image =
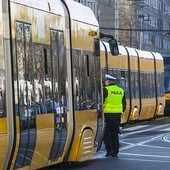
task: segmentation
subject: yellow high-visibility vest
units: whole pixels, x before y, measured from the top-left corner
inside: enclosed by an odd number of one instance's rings
[[[104,113],[121,113],[123,112],[123,108],[122,101],[124,94],[124,90],[116,85],[110,85],[112,86],[107,86],[106,88],[108,91],[108,95],[105,99],[104,104]]]

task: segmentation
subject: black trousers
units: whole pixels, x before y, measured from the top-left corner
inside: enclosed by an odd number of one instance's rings
[[[121,113],[106,113],[104,114],[105,120],[105,127],[104,140],[105,148],[107,151],[108,152],[115,152],[113,153],[118,154],[119,152],[119,129],[121,118]]]

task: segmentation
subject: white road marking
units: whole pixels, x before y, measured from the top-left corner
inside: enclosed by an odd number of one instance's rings
[[[140,161],[157,162],[170,162],[170,160],[167,161],[163,160],[165,161],[156,160],[152,160],[154,158],[165,158],[170,159],[170,156],[152,155],[140,154],[126,153],[122,153],[123,149],[124,150],[138,146],[144,146],[156,148],[168,149],[169,150],[170,148],[166,147],[158,146],[150,146],[145,144],[159,138],[163,139],[165,141],[170,142],[170,140],[166,139],[166,134],[170,134],[168,133],[164,133],[160,135],[158,135],[156,136],[151,138],[138,143],[133,144],[128,142],[122,141],[121,142],[121,143],[128,144],[128,146],[122,147],[121,146],[119,154],[126,155],[136,156],[145,157],[152,157],[152,159],[150,160],[148,159],[143,159],[123,158],[119,157],[119,159],[130,160],[136,161]],[[167,124],[165,125],[161,125],[150,128],[146,128],[150,125],[145,125],[146,129],[141,130],[124,134],[124,136],[126,136],[140,133],[153,130],[157,130],[160,129],[160,131],[165,131],[170,131],[170,128],[166,128],[168,126]],[[94,157],[93,159],[101,159],[105,158],[106,151],[99,151]],[[138,129],[145,127],[143,126],[137,126],[140,127],[135,129]],[[162,130],[161,128],[165,128],[167,129]],[[134,129],[136,128],[132,128],[130,129]],[[127,130],[129,130],[128,127]]]
[[[167,128],[163,129],[159,130],[161,131],[170,131],[170,127]]]
[[[149,145],[148,145],[143,144],[139,146],[143,146],[153,148],[157,148],[160,149],[158,148],[162,149],[166,149],[170,150],[170,147],[157,146]]]
[[[153,130],[167,127],[168,126],[170,125],[165,124],[167,125],[163,125],[150,128],[137,131],[126,133],[123,135],[126,136],[136,134],[144,132]]]
[[[145,140],[141,142],[133,144],[129,146],[127,146],[120,148],[120,151],[128,149],[133,147],[147,143],[159,138],[160,138],[164,135],[162,134],[163,135],[159,135],[147,140]]]
[[[156,163],[154,162],[161,163],[170,163],[170,161],[169,160],[165,161],[161,160],[163,161],[157,160],[143,159],[139,159],[125,158],[120,158],[118,159],[127,160],[133,161],[146,162],[152,162]]]
[[[170,137],[168,137],[167,135],[162,138],[164,141],[165,141],[170,143]],[[170,136],[170,135],[169,134],[169,136]]]
[[[133,145],[133,143],[130,143],[125,141],[121,141],[121,143],[129,145]]]
[[[144,127],[151,126],[149,125],[139,125],[137,126],[136,126],[128,128],[123,129],[123,131],[133,131]]]
[[[120,153],[120,155],[129,155],[133,156],[146,157],[150,157],[154,158],[152,157],[159,158],[165,158],[170,159],[170,156],[154,155],[152,155],[140,154],[126,153]]]

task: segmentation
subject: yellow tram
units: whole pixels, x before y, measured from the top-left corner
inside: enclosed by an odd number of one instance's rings
[[[1,90],[0,103],[0,169],[36,169],[63,162],[80,162],[86,160],[91,159],[97,150],[98,144],[103,127],[103,119],[101,113],[101,92],[99,46],[99,25],[91,9],[84,6],[71,0],[7,0],[0,0],[0,86]]]
[[[119,85],[123,87],[126,95],[127,107],[124,114],[122,116],[122,124],[127,123],[131,121],[140,120],[152,119],[156,116],[160,116],[164,114],[165,100],[164,93],[164,65],[162,56],[158,53],[151,52],[138,50],[133,48],[131,48],[124,46],[119,46],[119,55],[112,55],[111,50],[109,44],[105,41],[101,41],[100,45],[101,47],[101,63],[102,75],[109,74],[117,77]]]
[[[0,169],[37,169],[59,163],[66,162],[79,162],[91,159],[100,147],[104,125],[102,110],[102,78],[106,73],[117,77],[121,86],[125,89],[127,104],[127,108],[122,117],[122,123],[128,123],[129,121],[150,119],[156,116],[163,114],[165,104],[163,84],[163,79],[164,69],[162,56],[158,53],[147,52],[119,45],[119,49],[114,48],[114,40],[109,38],[109,43],[101,40],[99,33],[99,25],[91,9],[71,0],[0,0]]]

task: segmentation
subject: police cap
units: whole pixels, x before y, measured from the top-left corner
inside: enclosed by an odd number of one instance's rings
[[[105,76],[105,80],[114,81],[116,81],[116,78],[110,75],[106,74]]]

